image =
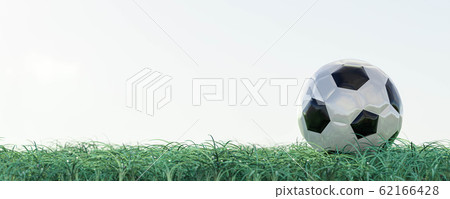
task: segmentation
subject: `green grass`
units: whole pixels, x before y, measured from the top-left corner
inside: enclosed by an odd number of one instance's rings
[[[229,142],[217,142],[213,140],[200,144],[191,143],[169,143],[161,145],[144,145],[138,146],[114,145],[92,142],[71,143],[49,147],[36,145],[17,147],[0,145],[0,180],[30,180],[34,181],[43,180],[63,180],[96,181],[100,180],[113,181],[121,180],[128,181],[140,180],[151,181],[158,180],[195,181],[199,180],[206,181],[220,180],[225,181],[262,181],[345,180],[356,180],[361,181],[378,180],[415,180],[438,181],[450,179],[450,149],[447,144],[433,143],[417,146],[408,142],[401,142],[382,150],[370,150],[365,152],[350,154],[329,154],[315,151],[304,143],[296,143],[291,145],[271,147],[260,147],[256,145],[242,145]]]

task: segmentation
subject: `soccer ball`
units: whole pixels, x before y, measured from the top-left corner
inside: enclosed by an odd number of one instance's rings
[[[306,82],[300,97],[302,103],[299,112],[298,121],[301,132],[303,136],[310,145],[318,150],[325,151],[332,151],[349,152],[359,150],[364,150],[371,146],[379,146],[391,143],[395,140],[399,133],[402,123],[402,103],[398,91],[390,78],[383,72],[379,68],[361,60],[346,59],[330,63],[322,67]]]

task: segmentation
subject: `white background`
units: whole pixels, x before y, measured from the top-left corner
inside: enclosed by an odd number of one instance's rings
[[[283,199],[294,198],[322,198],[326,199],[333,198],[337,199],[366,198],[370,199],[389,198],[397,198],[395,199],[410,198],[445,199],[449,198],[450,194],[449,189],[450,182],[386,182],[382,181],[372,182],[317,182],[314,181],[310,182],[0,182],[0,189],[2,196],[20,198],[44,198],[48,199],[57,198],[142,198],[194,198],[209,199],[213,198],[217,199],[242,198],[279,198]],[[291,188],[295,187],[302,188],[326,188],[330,186],[335,187],[335,193],[339,192],[341,188],[364,188],[364,195],[340,196],[292,196],[276,197],[276,188],[283,188],[283,186]],[[414,196],[391,195],[393,196],[380,195],[379,190],[381,186],[390,186],[394,187],[398,185],[402,188],[407,185],[409,190],[414,185],[416,190],[421,186],[439,186],[439,195],[435,196],[434,195],[428,196],[417,194]],[[26,187],[27,191],[23,191],[23,187]],[[396,195],[396,190],[391,192]],[[369,190],[374,192],[369,194]],[[423,190],[429,190],[424,187]]]
[[[209,133],[219,140],[235,140],[243,143],[272,144],[291,143],[302,138],[297,126],[297,109],[290,98],[291,105],[283,107],[277,104],[278,90],[267,85],[260,91],[270,104],[264,107],[254,105],[229,107],[226,102],[209,102],[197,108],[191,105],[191,79],[199,77],[230,78],[298,78],[300,82],[314,73],[320,66],[339,59],[354,58],[365,60],[381,68],[395,81],[404,103],[404,123],[400,137],[419,143],[448,139],[448,128],[450,69],[450,3],[446,1],[319,1],[287,32],[289,28],[316,1],[137,1],[161,27],[163,31],[131,1],[55,1],[31,1],[0,1],[0,144],[25,144],[35,141],[39,143],[94,140],[107,142],[136,144],[156,139],[175,141],[192,140],[199,142],[209,139]],[[126,107],[125,80],[146,66],[173,77],[173,101],[151,117]],[[263,56],[264,52],[286,32],[284,36]],[[253,121],[257,122],[269,136],[264,133]]]

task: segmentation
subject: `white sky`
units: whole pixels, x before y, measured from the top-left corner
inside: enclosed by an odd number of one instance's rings
[[[404,102],[404,122],[400,136],[419,143],[423,142],[449,139],[447,127],[450,97],[450,24],[450,1],[341,1],[321,0],[253,67],[254,62],[313,4],[314,0],[302,1],[142,1],[137,1],[180,46],[197,62],[198,66],[154,23],[130,0],[98,1],[31,1],[0,1],[0,138],[0,143],[25,144],[34,141],[44,143],[53,141],[96,140],[117,143],[130,143],[145,142],[153,139],[205,141],[211,133],[218,141],[231,139],[244,143],[270,144],[289,143],[302,138],[297,125],[297,111],[295,106],[282,107],[272,103],[268,106],[226,106],[226,102],[209,102],[199,107],[191,106],[191,79],[195,77],[238,78],[297,78],[301,81],[312,74],[321,66],[335,60],[346,58],[362,59],[378,66],[393,79]],[[172,77],[173,101],[152,117],[125,107],[125,80],[146,66]],[[278,99],[278,91],[266,85],[262,91],[269,102]],[[257,122],[266,133],[261,130],[253,121]]]

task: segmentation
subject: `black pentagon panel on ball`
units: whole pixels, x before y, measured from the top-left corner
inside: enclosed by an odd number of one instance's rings
[[[328,112],[324,103],[320,101],[313,98],[312,98],[303,110],[303,115],[305,119],[306,125],[308,130],[313,132],[320,133],[323,131],[330,121],[329,117]]]
[[[354,90],[357,90],[365,84],[369,79],[369,78],[365,70],[362,66],[358,67],[354,66],[345,66],[345,65],[333,73],[332,72],[332,76],[338,87],[343,88]]]
[[[356,117],[356,119],[352,122],[351,126],[358,139],[374,134],[377,132],[378,120],[378,115],[368,111],[364,110]]]
[[[395,109],[400,113],[402,104],[401,101],[399,94],[394,84],[393,85],[389,78],[386,84],[386,88],[387,92],[390,102],[390,103],[393,107]]]

